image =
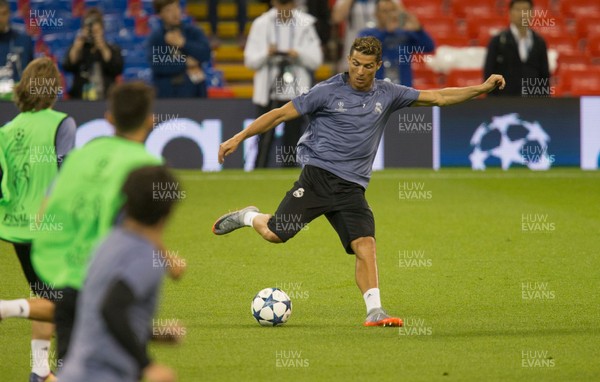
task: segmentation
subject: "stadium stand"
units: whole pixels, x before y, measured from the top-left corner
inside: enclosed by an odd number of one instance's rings
[[[28,31],[34,38],[37,55],[51,55],[59,65],[80,26],[80,18],[86,7],[97,6],[105,12],[107,40],[122,46],[125,66],[121,81],[137,79],[149,82],[151,78],[145,45],[146,37],[155,23],[151,0],[10,0],[12,24]],[[485,49],[491,36],[508,25],[508,0],[402,0],[407,11],[416,14],[424,28],[432,35],[437,47],[435,55],[413,61],[414,84],[418,89],[472,83],[476,77],[482,51],[471,48]],[[532,25],[534,30],[541,34],[547,42],[552,73],[557,95],[598,94],[596,74],[600,65],[600,0],[535,0]],[[219,1],[218,12],[219,18],[218,35],[222,42],[213,52],[213,65],[204,68],[209,80],[209,96],[215,98],[250,98],[252,94],[252,71],[243,66],[243,51],[237,40],[237,7],[233,1]],[[196,22],[209,35],[208,11],[206,1],[194,0],[182,0],[181,3],[190,19]],[[268,8],[264,1],[249,0],[246,34],[253,20]],[[314,72],[316,80],[320,81],[334,74],[335,62],[347,52],[338,51],[337,56]],[[40,21],[45,19],[61,20],[61,27]],[[575,78],[583,72],[590,73],[588,82]],[[70,86],[71,78],[65,74],[64,81],[66,87]]]

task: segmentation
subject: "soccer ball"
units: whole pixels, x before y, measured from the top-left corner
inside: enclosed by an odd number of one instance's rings
[[[292,304],[288,294],[277,288],[265,288],[259,292],[254,298],[251,305],[252,314],[261,326],[275,326],[283,324],[289,319],[292,311]]]

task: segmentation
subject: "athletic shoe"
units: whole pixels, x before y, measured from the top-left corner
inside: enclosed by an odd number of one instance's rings
[[[382,326],[399,327],[403,326],[403,322],[401,318],[393,317],[389,316],[382,308],[375,308],[370,310],[365,321],[363,325],[366,326]]]
[[[231,232],[237,229],[244,227],[244,217],[247,212],[259,212],[258,207],[250,206],[243,209],[226,214],[219,218],[214,224],[212,228],[213,233],[217,235],[223,235]]]
[[[49,375],[45,377],[41,377],[35,373],[31,372],[29,379],[29,382],[55,382],[58,380],[57,379],[53,373],[51,371]]]

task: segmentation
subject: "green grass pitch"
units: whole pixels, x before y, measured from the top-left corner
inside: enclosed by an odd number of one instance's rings
[[[354,282],[354,258],[345,254],[335,233],[322,216],[286,244],[273,245],[263,241],[249,228],[218,238],[211,233],[212,223],[223,213],[252,204],[271,213],[298,176],[299,170],[205,173],[185,171],[177,172],[187,192],[169,227],[166,242],[171,250],[186,258],[189,270],[181,282],[165,281],[158,319],[177,320],[186,327],[187,336],[180,346],[152,345],[151,351],[156,360],[175,367],[181,381],[368,381],[588,381],[600,379],[599,345],[600,341],[600,173],[565,168],[540,173],[524,170],[474,172],[466,169],[446,169],[436,172],[429,170],[388,170],[375,173],[366,194],[376,218],[380,281],[384,308],[405,319],[406,328],[362,328],[365,311],[363,300]],[[29,323],[13,319],[0,322],[1,381],[25,381],[29,372]],[[273,328],[259,327],[250,314],[250,302],[261,288],[279,286],[293,297],[293,314],[286,326]],[[11,248],[5,243],[0,244],[0,297],[15,298],[28,295],[27,285]]]

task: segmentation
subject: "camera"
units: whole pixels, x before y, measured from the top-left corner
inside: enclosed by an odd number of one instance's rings
[[[84,28],[87,33],[86,42],[87,43],[91,45],[95,44],[94,43],[93,30],[93,26],[97,21],[97,19],[93,18],[89,18],[85,20],[84,24]]]

